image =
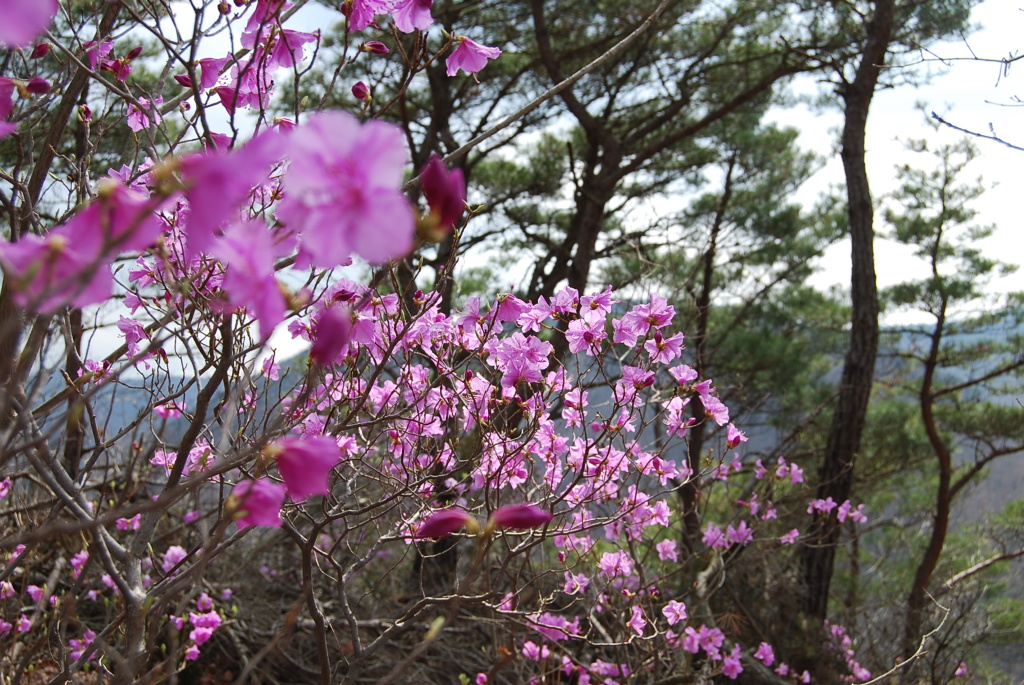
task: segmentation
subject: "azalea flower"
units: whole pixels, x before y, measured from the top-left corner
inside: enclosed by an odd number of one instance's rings
[[[113,291],[113,279],[108,265],[119,252],[142,249],[152,244],[163,231],[164,225],[153,213],[159,204],[119,183],[104,181],[98,198],[64,224],[41,236],[30,234],[11,244],[0,238],[0,264],[14,289],[14,299],[19,305],[32,308],[41,313],[52,313],[64,305],[83,307],[107,300]]]
[[[252,481],[243,481],[234,486],[229,499],[229,504],[234,504],[235,519],[239,529],[252,526],[280,527],[283,523],[280,517],[280,511],[286,495],[286,489],[284,485],[278,484],[266,479],[261,479]]]
[[[58,9],[58,0],[9,0],[4,3],[3,14],[3,21],[0,21],[0,42],[12,48],[21,47],[31,44],[37,36],[44,32],[51,22]]]
[[[332,469],[341,460],[341,452],[336,441],[328,436],[305,436],[301,437],[288,437],[275,441],[266,452],[276,458],[279,470],[292,500],[301,501],[310,496],[319,494],[324,495],[330,493],[329,476]]]
[[[163,102],[162,96],[157,96],[152,100],[140,97],[138,101],[141,108],[133,104],[128,105],[127,124],[132,131],[137,132],[150,126],[151,116],[153,117],[152,121],[154,125],[158,125],[163,121],[157,107]]]
[[[454,39],[458,44],[446,60],[447,76],[455,76],[460,68],[468,74],[474,74],[483,69],[488,60],[497,58],[501,53],[501,49],[481,45],[462,35]]]
[[[426,30],[434,21],[430,13],[433,0],[399,0],[391,12],[395,27],[404,33],[410,33],[416,30]]]
[[[362,124],[350,113],[333,111],[316,113],[289,135],[288,146],[292,153],[291,163],[283,179],[284,196],[275,217],[301,236],[297,266],[301,268],[312,266],[331,268],[347,262],[353,252],[375,265],[406,254],[412,249],[415,223],[412,208],[400,189],[409,152],[399,127],[379,121]]]
[[[281,243],[262,220],[252,220],[232,225],[209,251],[227,267],[222,287],[227,293],[229,303],[236,307],[246,307],[259,323],[261,342],[265,342],[279,323],[285,318],[286,304],[285,297],[275,276],[274,260],[290,252],[290,246],[286,243]]]

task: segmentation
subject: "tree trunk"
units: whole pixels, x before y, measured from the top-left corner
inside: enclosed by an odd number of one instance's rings
[[[917,568],[907,603],[907,611],[901,653],[903,659],[907,660],[916,652],[921,638],[924,611],[928,598],[928,587],[942,553],[947,533],[952,499],[951,483],[952,473],[952,457],[939,432],[933,412],[934,396],[932,391],[945,318],[945,301],[943,300],[938,319],[931,338],[931,346],[925,368],[919,397],[922,421],[939,466],[939,482],[936,494],[933,525],[929,542]]]
[[[845,359],[838,399],[827,441],[817,491],[817,498],[831,498],[840,503],[847,499],[852,485],[854,461],[859,450],[873,378],[878,345],[878,299],[873,252],[873,208],[865,164],[865,131],[869,109],[892,35],[896,0],[877,0],[873,18],[867,27],[867,43],[853,81],[845,84],[841,93],[845,103],[845,121],[842,136],[842,158],[847,184],[852,266],[851,281],[852,316],[849,348]],[[836,545],[840,530],[835,517],[815,515],[802,554],[802,575],[805,589],[803,611],[818,621],[826,618]]]

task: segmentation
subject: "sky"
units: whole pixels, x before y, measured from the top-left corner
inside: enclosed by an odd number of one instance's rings
[[[895,167],[899,163],[928,157],[907,152],[903,146],[907,139],[925,138],[936,146],[958,142],[966,134],[943,127],[938,132],[927,126],[917,103],[923,103],[927,112],[935,111],[946,120],[968,130],[990,134],[990,124],[1001,138],[1024,148],[1024,133],[1020,124],[1024,114],[1024,105],[1014,102],[1015,95],[1024,99],[1024,60],[1005,68],[1001,63],[972,61],[970,56],[998,60],[1024,53],[1024,1],[988,0],[975,8],[971,22],[982,27],[965,38],[934,45],[918,67],[932,76],[922,87],[907,86],[876,92],[870,111],[867,140],[867,159],[871,192],[876,199],[896,189]],[[996,184],[972,205],[980,212],[975,223],[997,225],[996,233],[982,244],[986,253],[1006,262],[1024,266],[1024,233],[1021,226],[1019,171],[1024,165],[1024,152],[990,140],[974,139],[980,151],[961,181],[972,182],[980,176],[985,185]],[[805,204],[810,205],[819,192],[844,179],[839,154],[831,152],[843,120],[837,112],[815,115],[805,108],[778,114],[778,121],[800,128],[800,146],[830,156],[827,164],[803,190]],[[884,287],[923,274],[924,264],[914,258],[910,249],[878,237],[875,247],[879,287]],[[830,249],[811,283],[823,289],[835,285],[849,287],[849,241],[843,241]],[[1024,273],[1019,272],[991,285],[1000,292],[1024,290]],[[814,89],[813,82],[796,84],[798,90]],[[885,229],[876,217],[876,232]]]

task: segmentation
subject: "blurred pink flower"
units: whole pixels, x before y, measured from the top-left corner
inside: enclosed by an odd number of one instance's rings
[[[436,511],[428,516],[416,531],[413,537],[417,539],[436,538],[446,537],[460,529],[468,523],[470,519],[469,514],[461,509],[453,507]]]
[[[291,244],[280,241],[262,219],[257,219],[237,223],[226,229],[221,237],[214,242],[209,252],[225,265],[226,271],[222,287],[226,291],[228,302],[235,307],[244,307],[259,323],[261,342],[265,342],[280,322],[285,318],[286,300],[275,275],[275,260],[291,251]]]
[[[230,496],[236,502],[235,519],[239,529],[254,526],[279,527],[284,523],[280,517],[280,511],[285,499],[286,489],[284,485],[278,484],[266,479],[260,479],[252,481],[243,481],[235,485]]]
[[[3,15],[3,21],[0,21],[0,42],[12,48],[25,46],[33,42],[35,38],[46,30],[58,10],[58,0],[8,0],[4,2]]]
[[[552,516],[550,512],[530,503],[507,505],[499,508],[493,512],[489,520],[496,528],[506,528],[516,530],[524,530],[541,527],[551,521]]]
[[[330,110],[312,115],[305,124],[296,128],[288,137],[291,162],[283,179],[284,196],[275,217],[301,235],[297,267],[316,266],[330,268],[346,263],[353,252],[374,264],[382,264],[393,258],[404,256],[412,249],[414,234],[414,216],[408,201],[400,189],[409,155],[401,129],[393,125],[377,121],[361,124],[352,114]]]
[[[327,436],[305,436],[301,437],[286,437],[276,441],[269,447],[268,453],[276,457],[278,467],[292,500],[300,501],[317,494],[325,495],[330,492],[329,477],[331,470],[341,460],[341,452],[335,439]]]
[[[102,189],[99,197],[64,224],[49,231],[45,236],[27,235],[17,242],[9,243],[0,238],[0,265],[15,290],[14,300],[23,307],[31,306],[40,313],[51,313],[65,305],[83,307],[103,301],[111,295],[114,282],[108,265],[119,252],[147,248],[162,233],[164,225],[152,212],[161,204],[118,183]]]

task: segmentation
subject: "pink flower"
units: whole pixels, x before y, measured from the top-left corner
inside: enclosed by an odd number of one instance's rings
[[[469,514],[461,509],[453,507],[436,511],[428,516],[416,531],[413,537],[417,539],[436,538],[445,537],[457,531],[467,524],[470,520]]]
[[[771,666],[775,660],[775,656],[771,645],[766,642],[761,642],[757,650],[754,655],[755,658],[759,660],[767,666]]]
[[[416,30],[426,30],[434,21],[430,13],[433,0],[398,0],[391,12],[395,27],[404,33],[410,33]]]
[[[58,0],[8,0],[4,5],[3,11],[4,15],[3,19],[0,23],[0,42],[12,48],[21,47],[31,44],[35,38],[46,30],[58,10]]]
[[[643,615],[643,611],[641,607],[637,605],[633,605],[631,609],[631,616],[627,623],[630,628],[639,635],[642,636],[647,624],[647,622]]]
[[[161,564],[161,568],[165,574],[169,573],[183,561],[188,555],[187,551],[182,547],[178,545],[173,545],[166,550],[162,558]]]
[[[735,644],[730,654],[723,659],[722,669],[722,673],[734,681],[744,670],[741,664],[741,645]]]
[[[675,540],[667,539],[656,544],[656,549],[660,560],[665,561],[678,561],[678,557],[677,544]]]
[[[729,543],[724,532],[716,524],[710,523],[706,526],[702,542],[712,548],[725,549],[729,547]]]
[[[732,525],[727,526],[726,535],[731,542],[745,546],[753,540],[753,533],[745,521],[741,521],[735,529]]]
[[[788,545],[789,544],[794,544],[798,538],[800,534],[799,529],[795,528],[780,537],[780,543]]]
[[[508,505],[499,508],[493,512],[489,520],[496,528],[506,528],[516,530],[523,530],[541,527],[551,521],[553,515],[548,511],[540,508],[533,504],[525,503],[524,504]]]
[[[163,223],[152,213],[160,204],[118,183],[104,182],[98,198],[66,223],[51,230],[45,236],[27,235],[15,243],[8,243],[0,238],[0,264],[15,291],[14,298],[18,304],[41,313],[51,313],[65,305],[83,307],[107,300],[113,291],[113,281],[109,265],[115,255],[122,251],[143,249],[153,243],[163,230]]]
[[[458,44],[446,60],[447,76],[455,76],[460,68],[468,74],[474,74],[483,69],[489,59],[496,59],[502,52],[499,48],[480,45],[470,39],[460,35],[455,39]]]
[[[31,630],[32,626],[31,622],[23,613],[20,617],[16,623],[16,628],[18,632],[27,632]]]
[[[236,523],[240,529],[253,526],[280,527],[283,523],[280,517],[280,511],[286,495],[286,489],[284,485],[278,484],[266,479],[261,479],[253,481],[243,481],[235,485],[229,498],[234,500],[235,516]]]
[[[286,304],[285,297],[275,276],[275,259],[291,251],[287,242],[282,243],[262,220],[250,220],[230,226],[212,246],[209,252],[227,266],[222,288],[227,292],[228,302],[234,307],[245,307],[259,323],[261,342],[265,342],[279,323],[285,318]]]
[[[373,22],[376,15],[389,12],[391,8],[391,3],[387,0],[354,0],[350,6],[346,3],[349,24],[348,27],[349,32],[362,30],[366,28]]]
[[[289,148],[292,153],[291,163],[283,179],[285,194],[275,217],[300,235],[298,267],[318,266],[330,268],[347,263],[353,252],[376,265],[406,254],[412,249],[415,223],[412,210],[400,187],[408,154],[402,131],[393,125],[373,120],[363,126],[354,116],[344,112],[319,112],[289,134]]]
[[[12,483],[11,479],[9,477],[0,481],[0,499],[6,498],[9,493]]]
[[[70,563],[73,568],[73,577],[78,578],[81,574],[89,558],[89,552],[86,550],[82,550],[72,556]]]
[[[310,496],[320,494],[325,495],[330,492],[329,477],[331,471],[341,458],[341,452],[336,441],[328,436],[306,436],[302,437],[288,437],[275,441],[268,449],[268,453],[276,457],[279,470],[292,500],[301,501]]]
[[[727,446],[730,450],[736,448],[740,443],[749,441],[747,437],[743,432],[738,430],[731,422],[727,426]]]
[[[674,625],[679,622],[687,619],[686,605],[683,603],[672,599],[661,611],[667,620],[670,626]]]
[[[25,589],[34,602],[38,602],[41,600],[43,593],[43,588],[36,585],[30,585]]]
[[[116,520],[116,528],[119,530],[139,530],[141,519],[141,514],[137,514],[131,518],[121,517]]]
[[[574,595],[578,593],[583,593],[589,585],[590,581],[584,573],[576,574],[566,571],[564,574],[565,583],[563,589],[566,594]]]
[[[522,650],[523,656],[530,660],[537,661],[547,658],[550,654],[550,648],[546,645],[539,646],[532,641],[527,640],[523,645]]]
[[[5,137],[14,131],[17,127],[17,123],[5,121],[13,109],[13,94],[15,90],[15,83],[10,78],[4,77],[0,77],[0,138]]]
[[[161,96],[157,96],[152,100],[140,97],[138,101],[142,108],[130,103],[128,107],[127,124],[131,130],[137,132],[150,126],[151,118],[154,125],[159,125],[162,120],[158,107],[163,101]]]
[[[390,49],[381,41],[372,40],[362,44],[361,43],[360,50],[371,54],[378,54],[382,55],[390,53]]]
[[[223,225],[239,216],[238,206],[250,195],[254,186],[262,184],[267,178],[270,165],[279,159],[285,138],[274,129],[268,129],[239,148],[232,150],[218,148],[186,156],[181,159],[182,180],[186,187],[185,196],[190,208],[187,229],[187,256],[191,258],[209,250]]]

